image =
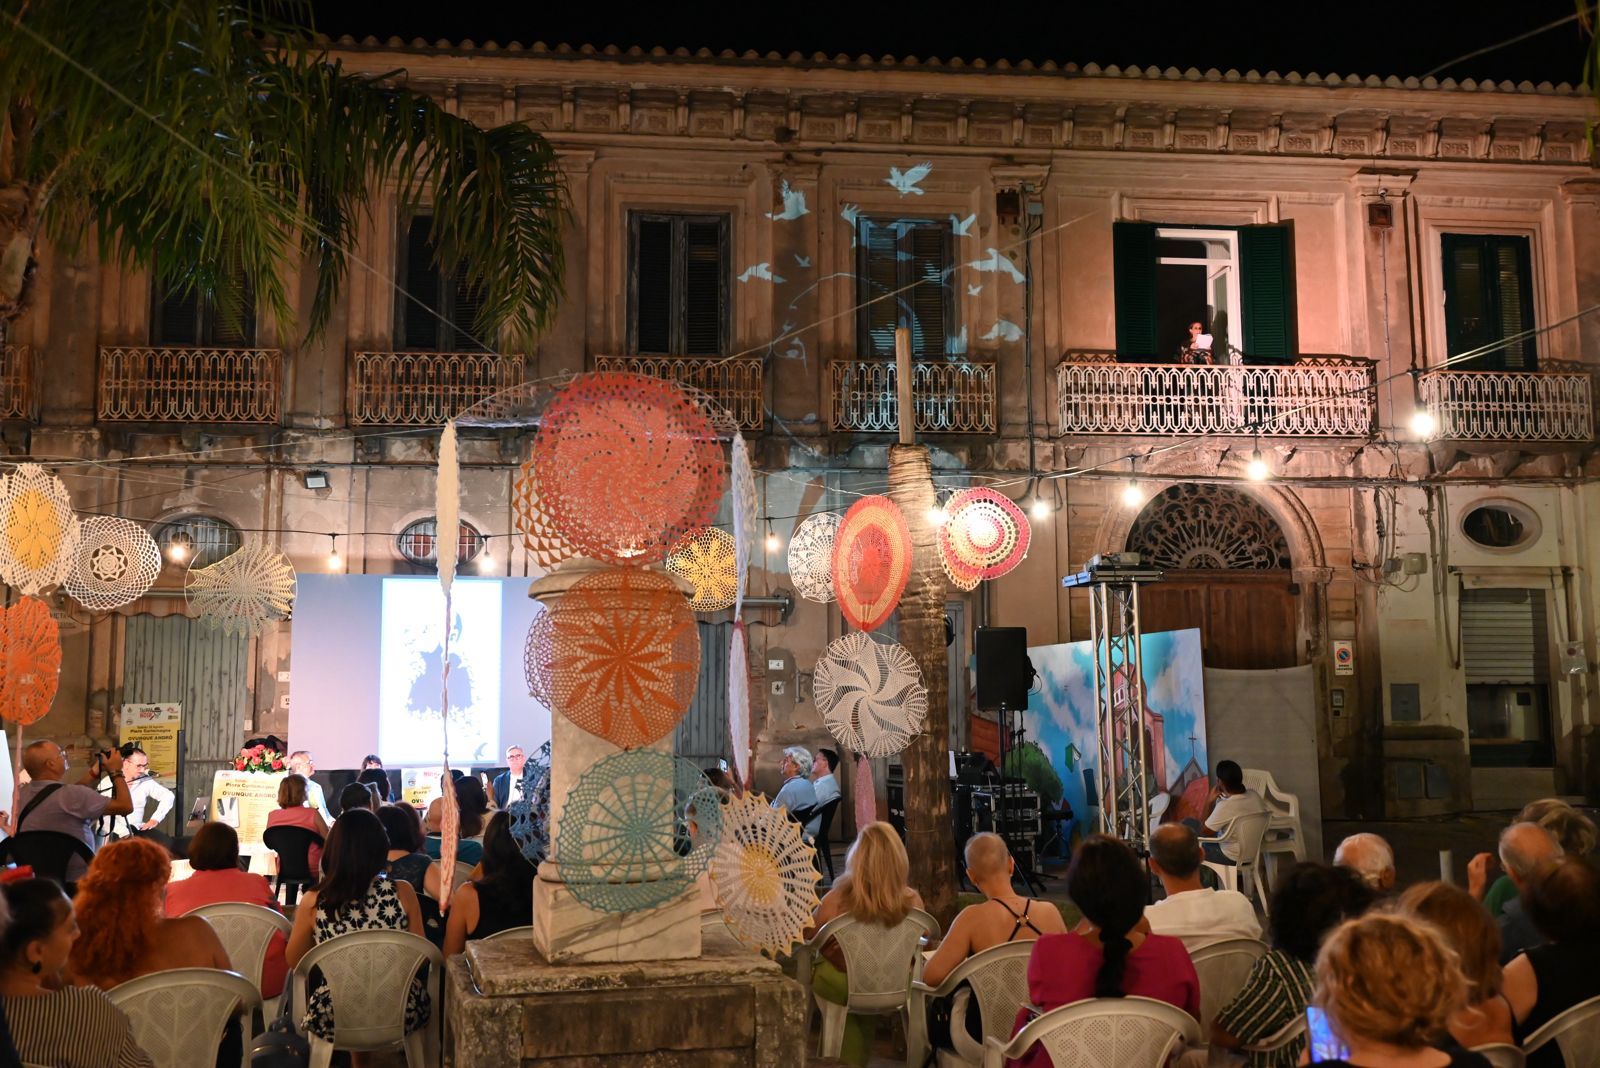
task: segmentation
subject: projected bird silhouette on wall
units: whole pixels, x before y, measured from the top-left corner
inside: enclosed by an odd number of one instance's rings
[[[912,194],[920,196],[925,194],[918,186],[932,170],[932,162],[925,162],[909,168],[903,172],[897,167],[891,167],[889,177],[884,180],[903,196]]]

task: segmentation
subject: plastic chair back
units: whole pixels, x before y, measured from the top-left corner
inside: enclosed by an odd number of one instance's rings
[[[323,837],[306,828],[286,826],[275,826],[266,828],[262,837],[264,846],[278,855],[278,874],[280,879],[313,880],[318,876],[310,870],[309,851],[313,845],[321,847],[324,843]]]
[[[532,925],[523,925],[515,927],[508,928],[476,940],[481,942],[531,939],[533,930]]]
[[[67,882],[67,870],[72,859],[79,858],[86,864],[91,863],[95,852],[81,839],[68,834],[52,831],[24,831],[0,842],[0,864],[13,862],[19,865],[31,866],[37,876],[51,878],[65,886]]]
[[[241,1017],[241,1034],[249,1035],[250,1016],[261,1001],[257,987],[237,972],[203,968],[185,968],[153,973],[130,980],[108,991],[108,998],[130,1019],[137,1044],[149,1054],[158,1068],[185,1068],[215,1064],[226,1025],[233,1016]],[[248,1068],[248,1041],[241,1065]]]
[[[1221,836],[1223,840],[1237,844],[1239,852],[1234,862],[1240,866],[1252,866],[1257,862],[1271,817],[1271,812],[1265,811],[1236,817],[1228,825]]]
[[[833,860],[829,845],[830,841],[831,825],[843,797],[831,799],[822,806],[819,831],[815,843],[819,857],[826,866],[830,883],[835,879]]]
[[[1542,1026],[1524,1040],[1521,1047],[1529,1055],[1553,1040],[1558,1045],[1567,1066],[1600,1064],[1600,996],[1580,1003],[1564,1011]]]
[[[440,1015],[439,988],[443,954],[426,939],[404,931],[368,930],[342,935],[315,946],[300,961],[293,972],[294,1004],[297,1021],[304,1013],[309,977],[313,968],[319,969],[329,992],[334,1026],[332,1045],[339,1049],[361,1051],[388,1048],[405,1042],[405,1006],[411,982],[425,964],[432,964],[428,974],[433,1019]]]
[[[474,865],[463,861],[455,861],[451,890],[452,895],[464,885],[471,881]]]
[[[1526,1056],[1521,1048],[1514,1045],[1503,1043],[1493,1043],[1470,1048],[1470,1052],[1480,1055],[1494,1068],[1525,1068]]]
[[[1034,945],[1032,940],[1002,944],[973,955],[951,972],[941,987],[954,991],[965,981],[973,993],[964,1006],[965,1011],[952,1013],[951,1030],[952,1045],[957,1055],[970,1062],[980,1062],[984,1051],[981,1042],[974,1043],[966,1026],[966,1013],[978,1011],[983,1039],[994,1037],[1005,1041],[1012,1032],[1018,1010],[1029,1001],[1027,969]]]
[[[1090,999],[1047,1012],[1025,1025],[1009,1043],[986,1038],[984,1068],[999,1068],[1008,1059],[1017,1059],[1036,1046],[1045,1048],[1055,1068],[1100,1068],[1114,1064],[1120,1068],[1162,1068],[1181,1043],[1198,1043],[1200,1035],[1198,1024],[1188,1013],[1165,1002],[1132,995],[1124,998]]]
[[[1192,951],[1191,956],[1199,981],[1201,1000],[1200,1026],[1203,1034],[1209,1035],[1212,1022],[1217,1013],[1233,999],[1244,985],[1255,964],[1269,949],[1265,944],[1255,939],[1236,938],[1215,943]]]
[[[203,906],[190,911],[187,915],[200,917],[206,920],[216,933],[236,971],[251,979],[260,994],[266,956],[273,934],[282,934],[286,940],[292,930],[292,922],[275,910],[247,903],[228,902]]]
[[[894,928],[860,921],[847,914],[836,918],[819,930],[810,944],[817,953],[831,939],[836,940],[845,959],[849,982],[847,1007],[850,1012],[877,1014],[899,1011],[906,1003],[909,984],[920,970],[922,937],[939,933],[939,925],[930,915],[919,909],[914,909]]]
[[[1307,1022],[1304,1013],[1298,1013],[1277,1031],[1253,1043],[1246,1043],[1239,1048],[1246,1053],[1268,1053],[1284,1048],[1303,1036],[1307,1029]]]

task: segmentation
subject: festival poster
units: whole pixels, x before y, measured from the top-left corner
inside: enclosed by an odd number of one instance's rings
[[[144,703],[140,704],[124,704],[121,709],[119,738],[123,743],[136,742],[149,758],[149,773],[169,788],[176,784],[179,761],[178,735],[181,728],[181,706],[177,703]]]
[[[443,767],[406,768],[401,770],[401,797],[404,802],[418,808],[423,808],[442,793],[440,785],[443,775]]]
[[[287,773],[244,772],[232,770],[218,770],[214,776],[211,804],[211,818],[234,827],[239,837],[241,850],[259,851],[262,847],[262,838],[269,814],[278,807],[277,798],[279,784]]]

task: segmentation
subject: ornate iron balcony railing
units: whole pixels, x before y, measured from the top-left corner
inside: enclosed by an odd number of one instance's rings
[[[0,419],[37,421],[39,406],[37,365],[35,349],[26,345],[7,344],[0,347]]]
[[[1421,401],[1437,419],[1437,439],[1465,441],[1591,441],[1594,436],[1594,425],[1591,374],[1585,369],[1535,372],[1448,370],[1425,372],[1420,379]]]
[[[488,417],[495,413],[484,408],[509,411],[518,404],[514,389],[525,382],[525,363],[520,355],[503,356],[489,353],[420,351],[416,352],[353,352],[349,368],[348,410],[351,424],[369,426],[437,426],[477,405],[474,415]]]
[[[283,353],[278,349],[120,346],[100,348],[97,413],[99,420],[121,422],[189,422],[223,424],[274,424],[282,421]]]
[[[1153,435],[1208,434],[1295,437],[1367,437],[1372,430],[1374,369],[1372,362],[1344,356],[1307,356],[1287,365],[1207,366],[1116,362],[1114,352],[1071,352],[1057,367],[1058,409],[1062,434]]]
[[[621,371],[658,377],[693,387],[702,392],[714,403],[725,410],[739,429],[756,431],[764,425],[765,397],[764,366],[760,357],[740,357],[734,358],[634,355],[630,356],[595,356],[596,371]]]
[[[994,433],[998,431],[996,372],[995,363],[956,359],[917,361],[913,367],[912,397],[916,430],[928,433]],[[832,404],[830,426],[833,431],[894,432],[899,428],[898,377],[895,362],[883,360],[835,360],[830,365]]]

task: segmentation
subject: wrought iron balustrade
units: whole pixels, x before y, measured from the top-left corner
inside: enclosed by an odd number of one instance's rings
[[[634,355],[630,356],[595,356],[596,371],[618,371],[658,377],[696,388],[727,412],[740,430],[760,430],[764,424],[765,397],[764,366],[760,357],[688,357]]]
[[[7,344],[0,347],[0,419],[37,421],[39,407],[37,362],[35,349],[26,345]]]
[[[1471,441],[1588,441],[1594,438],[1592,375],[1571,364],[1572,370],[1528,372],[1508,371],[1439,370],[1424,373],[1420,380],[1421,401],[1437,420],[1436,437],[1446,440]]]
[[[912,400],[916,430],[928,433],[994,433],[998,431],[996,364],[959,359],[918,360],[913,366]],[[830,365],[832,408],[830,426],[833,431],[896,432],[899,425],[898,372],[893,360],[835,360]]]
[[[237,348],[116,346],[100,348],[97,413],[99,420],[121,422],[171,422],[225,424],[274,424],[282,421],[283,351],[275,349]]]
[[[1367,437],[1372,430],[1374,366],[1370,361],[1346,356],[1306,356],[1289,365],[1192,365],[1118,362],[1111,352],[1073,352],[1057,365],[1058,409],[1062,434],[1153,435],[1207,434],[1296,437]]]
[[[486,418],[515,409],[519,401],[516,388],[525,382],[525,362],[520,355],[508,356],[482,352],[354,352],[350,359],[348,409],[352,426],[438,426],[474,407],[472,415]]]

